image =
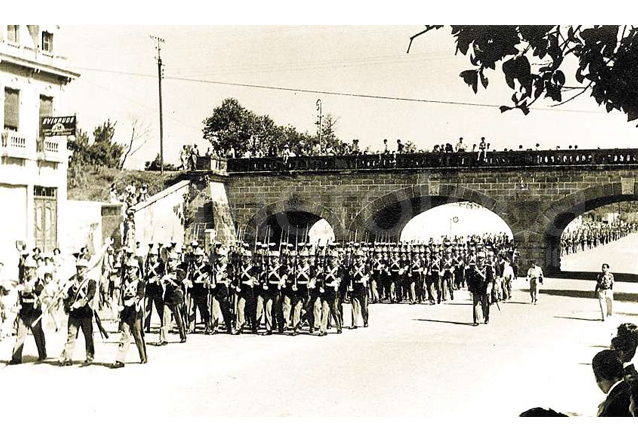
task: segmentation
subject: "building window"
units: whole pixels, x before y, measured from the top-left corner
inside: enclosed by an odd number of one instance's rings
[[[34,186],[34,195],[35,197],[56,198],[57,194],[57,188],[53,187]]]
[[[18,25],[8,25],[7,28],[7,40],[9,43],[18,44],[20,43],[19,38],[19,34],[20,26]]]
[[[43,33],[42,31],[42,50],[46,52],[53,52],[53,34],[49,32],[44,31]]]
[[[48,117],[53,116],[53,98],[45,95],[40,95],[39,106],[39,117],[38,121],[39,133],[39,137],[42,138],[42,117]]]
[[[5,95],[4,98],[4,129],[9,130],[18,131],[19,125],[19,90],[9,88],[5,88],[4,91]]]

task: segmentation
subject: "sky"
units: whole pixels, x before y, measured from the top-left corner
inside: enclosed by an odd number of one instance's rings
[[[164,155],[167,162],[178,163],[178,150],[185,144],[196,143],[204,152],[209,145],[202,137],[203,120],[226,98],[235,97],[246,108],[258,114],[268,114],[280,125],[292,125],[301,131],[315,132],[317,119],[316,100],[321,99],[324,115],[329,113],[338,118],[336,133],[345,142],[357,138],[363,147],[380,148],[385,137],[392,146],[399,139],[413,142],[422,149],[430,149],[436,143],[456,143],[461,135],[467,144],[478,143],[483,135],[497,149],[540,143],[543,148],[576,144],[581,148],[636,147],[638,130],[622,113],[607,113],[586,95],[557,108],[549,108],[550,102],[538,102],[527,117],[517,110],[501,114],[497,107],[509,103],[511,92],[502,79],[501,70],[489,71],[490,86],[475,95],[459,76],[459,72],[472,67],[467,58],[454,55],[454,42],[448,27],[415,39],[410,51],[406,53],[410,37],[423,29],[421,25],[396,26],[74,26],[61,26],[58,51],[68,58],[67,67],[82,75],[68,87],[68,112],[77,114],[80,128],[89,131],[106,120],[117,121],[116,141],[129,144],[133,121],[137,121],[139,132],[147,133],[136,141],[136,146],[144,145],[126,165],[130,168],[140,168],[159,153],[158,85],[155,42],[149,35],[163,37],[161,55],[165,68],[163,86],[164,130]],[[376,95],[390,99],[341,96],[325,93]],[[266,86],[310,91],[289,91],[258,88]],[[454,102],[459,104],[405,101],[401,99]]]

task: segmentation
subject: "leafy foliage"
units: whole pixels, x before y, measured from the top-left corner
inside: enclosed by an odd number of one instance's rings
[[[160,158],[160,154],[158,153],[153,161],[147,162],[145,162],[145,167],[143,168],[147,171],[160,171],[161,169]],[[167,164],[165,160],[164,163],[164,170],[167,171],[176,171],[177,169],[175,165],[168,163]]]
[[[278,155],[286,145],[290,146],[291,150],[298,154],[309,150],[313,143],[317,141],[317,136],[299,132],[296,128],[291,125],[283,126],[277,125],[269,115],[258,115],[245,108],[234,98],[226,98],[219,107],[216,107],[213,111],[212,115],[204,120],[203,137],[209,141],[217,154],[225,156],[232,146],[238,156],[242,156],[246,151],[250,151],[254,154],[259,152],[265,156]],[[333,146],[341,143],[334,133],[335,118],[329,115],[324,118],[322,126],[322,143],[324,147],[328,142]]]
[[[92,145],[85,131],[79,130],[72,148],[74,152],[71,158],[71,164],[101,166],[109,168],[119,168],[122,156],[124,152],[125,146],[114,142],[113,139],[117,122],[112,122],[108,120],[101,125],[95,128],[93,132],[94,140]]]
[[[560,104],[568,102],[588,91],[599,105],[603,105],[608,113],[614,110],[624,112],[630,121],[638,119],[638,28],[631,26],[560,26],[556,25],[540,26],[519,25],[505,26],[456,26],[451,26],[451,32],[456,40],[456,52],[468,57],[474,68],[461,72],[460,77],[477,94],[479,82],[486,89],[489,83],[487,73],[500,67],[507,85],[514,91],[511,98],[514,106],[504,105],[500,107],[502,112],[517,108],[527,115],[532,105],[539,99],[549,99]],[[565,74],[564,61],[573,57],[579,65],[574,73]],[[568,77],[574,79],[579,85],[566,85]],[[442,28],[442,26],[428,26],[424,32]]]

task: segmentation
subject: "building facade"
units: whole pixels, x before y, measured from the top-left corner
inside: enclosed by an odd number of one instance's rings
[[[59,218],[64,216],[66,198],[68,153],[66,147],[67,137],[43,137],[40,121],[43,116],[67,116],[66,89],[71,81],[80,76],[66,68],[66,59],[58,54],[57,39],[60,27],[49,25],[0,25],[0,102],[2,106],[0,113],[0,204],[2,208],[0,215],[0,259],[11,277],[15,277],[17,259],[16,240],[24,241],[30,250],[37,246],[46,252],[62,246],[59,240]]]

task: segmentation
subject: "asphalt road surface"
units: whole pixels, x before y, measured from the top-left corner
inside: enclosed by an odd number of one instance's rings
[[[530,305],[523,279],[517,281],[513,301],[493,307],[490,324],[471,327],[472,313],[468,293],[460,292],[455,301],[437,306],[372,304],[369,328],[346,329],[338,336],[333,328],[327,337],[310,336],[190,335],[187,344],[179,344],[177,334],[171,336],[173,343],[163,347],[148,346],[149,364],[140,365],[135,346],[131,345],[125,369],[111,370],[107,366],[115,360],[118,336],[114,332],[106,342],[96,333],[96,364],[84,367],[84,341],[80,334],[72,367],[56,367],[57,356],[62,352],[65,335],[46,328],[49,359],[43,363],[34,363],[36,352],[33,336],[27,339],[24,365],[5,365],[10,358],[14,338],[0,341],[0,379],[2,383],[1,413],[7,418],[37,404],[51,415],[67,415],[71,406],[74,419],[87,414],[114,414],[123,409],[123,400],[135,401],[134,416],[202,415],[207,416],[459,416],[514,417],[530,407],[541,406],[576,415],[593,416],[604,396],[595,383],[590,363],[593,356],[608,345],[615,327],[624,320],[638,323],[638,303],[617,303],[615,321],[599,322],[599,308],[596,300],[541,295],[538,306]],[[155,342],[158,334],[153,330],[146,341]],[[346,324],[350,324],[349,308],[346,304]],[[107,323],[110,329],[115,331],[115,323]]]
[[[564,271],[577,271],[600,272],[603,263],[609,263],[612,272],[623,273],[638,273],[638,233],[633,233],[619,240],[585,251],[563,256],[561,259],[561,269]]]

